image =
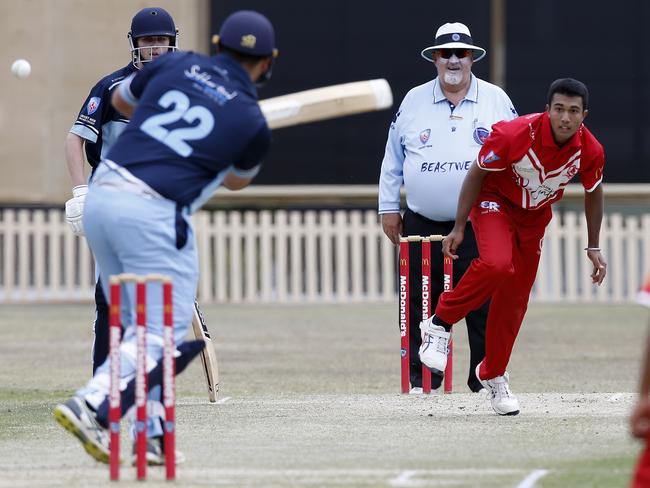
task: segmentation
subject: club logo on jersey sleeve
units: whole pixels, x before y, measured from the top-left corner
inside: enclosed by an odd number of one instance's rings
[[[419,135],[419,138],[422,144],[425,144],[429,139],[431,131],[431,129],[426,129],[422,131],[421,131]]]
[[[92,115],[98,108],[100,104],[101,100],[99,97],[91,97],[87,105],[86,110],[88,115]]]
[[[492,163],[500,159],[500,158],[494,151],[490,151],[488,154],[480,157],[480,161],[481,165],[484,165]]]
[[[480,145],[483,145],[490,134],[489,130],[483,127],[478,127],[474,130],[473,134],[473,138],[476,143]]]

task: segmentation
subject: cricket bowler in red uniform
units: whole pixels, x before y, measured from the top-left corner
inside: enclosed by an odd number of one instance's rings
[[[650,487],[650,335],[648,335],[641,376],[638,401],[632,413],[630,420],[630,428],[633,436],[645,440],[645,446],[639,458],[631,485],[632,488]],[[645,283],[638,295],[638,303],[646,307],[650,308],[650,274],[648,274]]]
[[[554,81],[549,88],[546,111],[496,123],[464,180],[460,195],[455,226],[443,242],[443,253],[457,260],[456,251],[463,238],[468,216],[475,231],[479,254],[454,290],[441,296],[433,316],[420,325],[425,346],[420,349],[420,360],[438,375],[445,370],[450,327],[491,298],[486,331],[486,357],[477,367],[477,376],[488,392],[492,407],[499,415],[515,415],[519,413],[519,402],[509,389],[507,367],[516,338],[524,316],[538,267],[545,229],[552,217],[551,204],[561,199],[565,187],[575,176],[579,176],[585,191],[584,197],[588,236],[587,257],[593,264],[592,282],[601,285],[606,273],[606,264],[599,246],[599,237],[604,205],[602,185],[604,154],[602,146],[582,123],[588,112],[588,91],[584,84],[574,79],[567,78]]]

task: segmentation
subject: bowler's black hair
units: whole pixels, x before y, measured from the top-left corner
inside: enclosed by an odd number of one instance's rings
[[[589,95],[588,90],[585,84],[577,80],[570,78],[560,78],[551,83],[548,91],[547,100],[548,105],[550,106],[554,94],[558,93],[563,95],[572,96],[579,96],[582,98],[583,106],[583,110],[588,110],[588,103]]]

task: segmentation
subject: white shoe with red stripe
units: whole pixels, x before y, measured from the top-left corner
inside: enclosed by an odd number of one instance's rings
[[[519,412],[519,403],[517,399],[510,390],[508,381],[510,377],[506,371],[503,376],[499,376],[486,380],[481,379],[479,375],[480,363],[476,367],[476,376],[488,392],[488,397],[495,412],[500,415],[509,416],[517,415]]]
[[[445,330],[442,326],[436,325],[432,322],[434,315],[420,323],[422,343],[419,349],[419,356],[422,363],[427,366],[432,373],[443,377],[447,363],[448,347],[451,334]]]

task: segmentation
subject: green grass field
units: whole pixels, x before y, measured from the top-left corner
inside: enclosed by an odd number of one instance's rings
[[[221,375],[220,404],[209,404],[198,360],[178,380],[178,447],[188,458],[178,469],[178,486],[317,487],[426,487],[430,486],[479,487],[626,487],[640,446],[628,437],[626,419],[634,399],[647,319],[645,311],[635,306],[531,306],[509,366],[512,391],[519,396],[522,412],[517,417],[497,417],[483,395],[470,394],[465,386],[468,354],[464,326],[455,327],[455,391],[452,395],[408,396],[399,394],[399,343],[395,306],[384,305],[331,306],[208,306],[204,311],[216,343]],[[73,305],[4,305],[0,310],[0,487],[71,487],[108,486],[108,468],[87,456],[77,441],[54,422],[51,412],[56,403],[67,398],[90,374],[92,304]],[[150,468],[148,486],[165,485],[163,470]],[[134,468],[124,466],[121,486],[135,479]]]

